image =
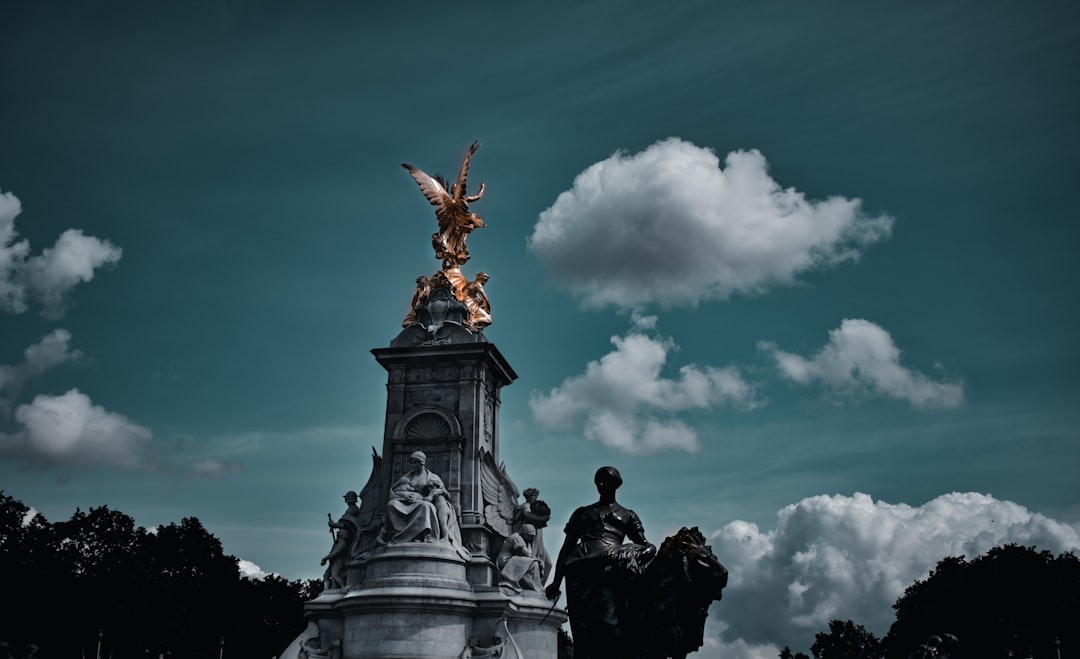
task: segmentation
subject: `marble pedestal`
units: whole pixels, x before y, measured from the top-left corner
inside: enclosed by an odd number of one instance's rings
[[[530,659],[557,659],[557,632],[566,619],[565,613],[559,609],[549,612],[551,604],[541,593],[511,593],[492,586],[470,584],[466,578],[467,561],[447,544],[409,543],[378,548],[367,553],[362,560],[349,566],[349,580],[361,585],[349,589],[327,591],[306,605],[307,618],[318,626],[319,636],[326,644],[340,638],[342,659],[457,659],[468,645],[491,646],[496,635]]]

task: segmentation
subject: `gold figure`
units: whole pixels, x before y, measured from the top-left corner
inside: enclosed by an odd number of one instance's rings
[[[416,323],[416,309],[424,302],[430,294],[432,289],[432,279],[422,275],[415,280],[417,285],[412,298],[410,310],[402,322],[404,328]]]
[[[469,312],[469,317],[466,325],[472,330],[481,330],[491,324],[492,320],[490,303],[483,286],[489,281],[489,276],[483,272],[476,274],[475,280],[466,284],[462,291],[461,301]]]
[[[470,161],[473,154],[479,147],[479,141],[472,143],[465,157],[455,184],[448,186],[448,182],[438,174],[431,176],[421,170],[406,163],[401,163],[417,183],[425,197],[436,208],[435,212],[439,227],[439,231],[432,235],[432,244],[435,251],[436,258],[441,260],[444,268],[459,266],[468,261],[470,256],[466,241],[467,235],[475,229],[485,226],[483,220],[475,213],[470,213],[468,204],[477,201],[483,197],[484,185],[482,181],[477,194],[470,196],[466,194],[466,183]]]

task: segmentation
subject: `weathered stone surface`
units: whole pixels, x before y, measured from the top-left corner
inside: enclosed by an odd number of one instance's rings
[[[306,604],[306,615],[316,626],[321,640],[341,640],[342,659],[457,659],[467,645],[492,646],[496,636],[531,659],[557,659],[557,634],[567,615],[540,594],[500,592],[495,559],[508,533],[494,530],[485,520],[481,454],[498,461],[500,391],[518,377],[494,345],[486,342],[411,345],[401,340],[411,329],[407,328],[391,347],[371,351],[387,372],[387,400],[382,457],[374,459],[374,470],[367,489],[363,509],[385,510],[391,487],[409,468],[408,458],[415,450],[425,453],[428,468],[441,478],[458,517],[467,558],[445,543],[417,542],[379,546],[369,543],[347,567],[347,589],[325,593]],[[377,516],[370,527],[361,530],[366,540],[376,536],[382,516]]]

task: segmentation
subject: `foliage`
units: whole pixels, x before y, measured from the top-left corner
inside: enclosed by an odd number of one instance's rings
[[[817,633],[811,651],[815,659],[881,659],[881,642],[861,625],[857,625],[851,621],[831,620],[828,633]]]
[[[1070,552],[1054,557],[1051,552],[1015,545],[1007,545],[993,549],[969,562],[962,556],[942,559],[928,578],[909,586],[894,606],[897,617],[884,641],[886,659],[904,659],[930,636],[951,633],[960,638],[959,652],[952,659],[991,657],[1057,657],[1055,639],[1059,640],[1062,659],[1080,657],[1080,583],[1080,560]]]
[[[224,642],[227,656],[276,656],[303,628],[303,602],[321,587],[312,582],[291,581],[272,575],[259,581],[240,577],[237,558],[224,553],[221,542],[192,517],[148,532],[127,515],[104,506],[85,512],[77,510],[69,520],[50,524],[41,514],[27,520],[29,507],[0,491],[0,580],[9,603],[15,603],[0,620],[0,638],[15,647],[36,642],[42,657],[95,656],[100,631],[102,635],[102,656],[129,657],[171,652],[174,657],[217,658]]]

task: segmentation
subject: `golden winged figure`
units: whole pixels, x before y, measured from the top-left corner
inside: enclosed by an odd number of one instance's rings
[[[471,146],[465,156],[456,183],[451,185],[440,175],[430,175],[411,165],[404,163],[402,165],[419,185],[421,191],[431,204],[436,207],[435,212],[439,227],[439,231],[432,235],[432,243],[437,258],[442,260],[444,268],[460,266],[469,260],[469,253],[466,241],[468,234],[475,229],[485,226],[483,220],[476,214],[470,212],[468,204],[477,201],[483,197],[484,185],[481,181],[477,194],[469,196],[466,191],[468,171],[471,158],[480,145],[477,140]]]

